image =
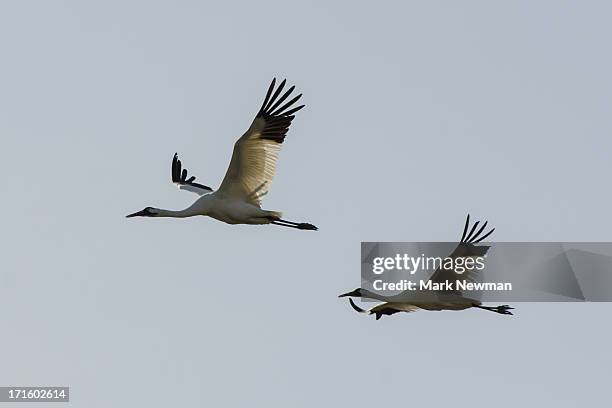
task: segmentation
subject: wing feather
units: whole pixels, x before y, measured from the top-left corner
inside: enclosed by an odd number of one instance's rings
[[[192,176],[188,178],[188,173],[187,169],[182,168],[182,164],[178,157],[178,153],[175,153],[172,163],[172,182],[178,185],[179,188],[185,190],[193,192],[200,195],[204,195],[209,193],[213,191],[210,187],[195,182],[196,177]]]
[[[457,258],[461,257],[466,258],[470,257],[473,258],[484,256],[488,251],[490,247],[485,245],[473,245],[479,243],[493,233],[494,228],[483,236],[480,236],[489,222],[485,222],[480,229],[476,231],[480,221],[475,222],[468,234],[470,217],[468,213],[462,237],[458,245],[448,257],[451,258]],[[454,281],[459,278],[473,281],[477,276],[478,271],[476,268],[468,269],[462,274],[458,274],[453,270],[439,267],[432,275],[429,280],[436,282]]]
[[[288,110],[301,98],[301,94],[291,99],[281,106],[290,96],[296,86],[292,86],[280,97],[287,80],[282,81],[275,90],[276,80],[273,78],[260,109],[248,130],[235,144],[229,167],[218,191],[220,195],[241,199],[260,207],[262,197],[268,192],[269,186],[274,177],[277,157],[296,112],[302,109],[304,104]]]

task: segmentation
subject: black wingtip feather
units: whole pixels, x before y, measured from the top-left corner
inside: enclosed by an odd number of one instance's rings
[[[477,228],[481,221],[476,221],[468,233],[468,229],[470,225],[470,216],[468,213],[466,220],[463,233],[461,240],[462,243],[474,244],[482,241],[491,235],[495,230],[495,228],[491,229],[488,233],[481,237],[481,235],[488,225],[488,221],[485,221],[483,225],[476,231]]]
[[[282,108],[277,111],[276,110],[287,98],[292,92],[295,88],[295,86],[291,86],[274,104],[274,105],[270,107],[267,111],[272,112],[271,115],[276,115],[278,111],[282,111],[283,109]],[[290,105],[293,102],[289,102]]]
[[[474,243],[478,243],[482,241],[492,234],[495,230],[495,228],[494,228],[485,235],[479,239],[475,241],[474,242]]]
[[[474,242],[479,236],[486,227],[488,223],[488,221],[485,221],[485,222],[481,227],[471,238],[468,242]]]
[[[172,181],[177,183],[180,179],[179,175],[180,173],[180,168],[181,166],[179,158],[178,160],[178,155],[179,154],[175,153],[172,163]]]
[[[286,115],[288,115],[286,116],[292,115],[296,112],[300,110],[306,106],[307,105],[301,105],[288,111],[283,114]]]
[[[273,79],[269,87],[262,105],[259,112],[265,111],[264,110],[264,109],[268,102],[274,88],[276,82],[276,78],[273,78]]]
[[[276,78],[274,78],[267,92],[262,105],[257,115],[257,117],[265,120],[265,125],[261,132],[261,138],[274,141],[282,144],[296,112],[303,108],[305,104],[294,108],[291,107],[301,98],[302,93],[285,102],[290,97],[292,92],[295,90],[295,86],[291,86],[287,91],[280,96],[286,84],[286,78],[275,89]]]
[[[473,226],[469,233],[468,234],[466,238],[466,242],[470,242],[470,240],[475,230],[478,226],[480,222],[481,221],[477,221]]]
[[[466,220],[464,229],[463,234],[461,240],[461,242],[464,242],[465,238],[469,225],[470,216],[468,213]]]
[[[273,116],[287,116],[291,115],[291,112],[285,112],[285,110],[291,106],[301,98],[302,94],[299,94],[284,105],[280,108],[276,109],[277,104],[275,107],[271,108],[271,111],[274,110],[271,114]]]
[[[209,191],[213,191],[211,188],[202,184],[194,182],[196,178],[195,176],[190,176],[188,179],[188,173],[187,169],[182,169],[182,164],[179,158],[177,153],[174,154],[172,165],[172,182],[181,185],[189,185]]]
[[[279,85],[268,103],[265,108],[264,111],[269,112],[270,109],[269,109],[276,100],[279,95],[283,89],[286,83],[286,79],[284,79]]]

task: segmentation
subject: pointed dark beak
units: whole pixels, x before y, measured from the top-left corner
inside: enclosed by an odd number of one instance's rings
[[[146,216],[148,214],[146,210],[142,210],[128,215],[125,217],[128,218],[140,216]]]
[[[360,288],[359,288],[352,291],[342,294],[338,296],[339,298],[346,297],[356,297],[360,298],[363,296]]]

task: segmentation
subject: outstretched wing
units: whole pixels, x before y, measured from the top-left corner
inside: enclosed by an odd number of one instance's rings
[[[218,191],[220,195],[241,199],[259,206],[261,201],[261,197],[266,194],[274,175],[277,156],[291,123],[294,118],[293,114],[302,109],[304,105],[291,108],[300,98],[301,94],[284,103],[289,98],[295,87],[290,87],[281,97],[281,94],[287,80],[283,80],[275,90],[276,79],[273,79],[260,109],[247,132],[235,143],[232,157],[229,167]]]
[[[172,182],[178,185],[179,188],[185,190],[193,192],[199,195],[203,195],[213,192],[212,188],[195,182],[196,177],[194,176],[188,177],[188,173],[187,169],[182,168],[181,162],[178,157],[178,153],[175,153],[172,163]]]
[[[470,218],[468,213],[463,234],[460,242],[453,252],[447,258],[475,258],[484,256],[491,246],[481,245],[477,246],[473,244],[481,242],[493,233],[495,228],[483,235],[482,234],[488,223],[487,221],[476,231],[481,221],[476,221],[468,233]],[[466,268],[464,272],[460,274],[454,269],[450,268],[446,269],[442,266],[437,269],[429,279],[434,282],[443,282],[448,281],[453,282],[458,279],[464,279],[470,281],[474,280],[478,271],[478,268]]]
[[[421,308],[412,304],[404,303],[392,303],[390,302],[382,303],[374,307],[369,310],[365,310],[356,305],[353,300],[349,297],[349,302],[352,308],[359,313],[376,314],[376,320],[380,319],[382,315],[392,315],[396,313],[403,312],[411,313],[417,311]]]

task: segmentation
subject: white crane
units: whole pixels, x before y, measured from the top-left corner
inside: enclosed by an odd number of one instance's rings
[[[302,95],[298,95],[284,103],[296,87],[291,87],[281,96],[286,80],[282,81],[275,90],[276,79],[273,79],[260,109],[248,130],[235,143],[229,167],[219,188],[215,191],[209,187],[195,182],[195,176],[188,177],[187,170],[182,168],[178,155],[174,155],[172,166],[172,180],[179,188],[193,192],[201,196],[192,205],[183,210],[170,210],[148,207],[140,211],[127,215],[128,218],[137,216],[150,217],[167,217],[182,218],[196,216],[208,216],[229,224],[272,224],[304,230],[318,230],[314,225],[307,223],[299,223],[283,220],[280,212],[261,209],[261,199],[267,192],[274,175],[278,153],[296,112],[306,105],[292,107]]]
[[[482,305],[480,301],[464,297],[460,291],[452,291],[433,293],[417,293],[406,291],[394,296],[384,296],[362,288],[358,288],[350,292],[338,296],[341,297],[349,297],[349,302],[353,309],[361,313],[365,313],[376,316],[376,321],[384,315],[390,315],[401,312],[412,312],[420,310],[438,311],[443,310],[463,310],[474,307],[495,312],[501,314],[512,315],[512,307],[505,305],[493,307]],[[494,232],[494,228],[483,236],[480,236],[489,222],[485,222],[479,230],[475,233],[480,221],[475,222],[468,235],[468,230],[470,218],[468,214],[460,243],[449,256],[449,258],[484,256],[490,247],[485,245],[473,245],[482,241]],[[458,276],[454,270],[439,267],[428,280],[439,283],[456,280]],[[367,298],[384,302],[368,310],[364,310],[354,303],[351,297]],[[461,275],[462,279],[473,280],[477,269],[468,269]]]

